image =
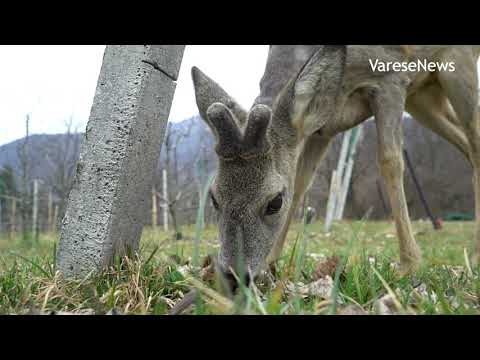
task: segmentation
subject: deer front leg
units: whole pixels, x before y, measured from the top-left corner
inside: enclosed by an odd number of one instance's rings
[[[402,148],[403,142],[402,121],[405,99],[405,85],[398,79],[394,79],[383,86],[371,92],[370,103],[376,122],[378,142],[378,162],[381,174],[385,183],[395,223],[400,246],[400,253],[401,273],[406,274],[415,271],[420,264],[421,256],[419,248],[415,241],[410,220],[404,189],[403,179],[404,167]]]
[[[301,155],[298,161],[295,183],[295,189],[293,198],[286,223],[279,238],[274,244],[273,248],[267,261],[269,263],[278,260],[281,254],[291,222],[306,192],[311,185],[315,173],[323,156],[331,142],[331,137],[326,138],[318,134],[313,134],[306,142],[303,153]]]

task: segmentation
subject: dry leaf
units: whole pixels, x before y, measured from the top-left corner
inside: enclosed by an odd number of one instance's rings
[[[340,315],[366,315],[368,314],[364,309],[359,306],[354,304],[351,304],[337,310],[337,314]]]
[[[89,308],[85,309],[81,309],[74,311],[70,312],[64,311],[42,311],[38,309],[34,308],[32,308],[25,314],[30,315],[95,315],[95,310]]]
[[[200,276],[202,281],[207,282],[211,282],[215,280],[215,268],[212,263],[210,265],[200,270]]]
[[[182,264],[182,260],[181,259],[178,255],[174,254],[173,255],[169,255],[168,258],[170,260],[174,263],[179,265]]]
[[[213,260],[213,255],[211,255],[209,254],[202,259],[201,268],[205,268],[210,266],[212,265],[214,261]]]
[[[331,297],[331,295],[333,288],[333,280],[331,276],[327,275],[325,277],[318,280],[309,284],[308,287],[308,293],[313,296],[322,298],[327,299]]]
[[[308,284],[304,284],[300,282],[296,284],[291,282],[287,283],[286,288],[288,292],[299,295],[305,298],[306,297],[311,296],[320,298],[325,299],[330,299],[333,288],[333,280],[331,276],[328,275],[323,278],[317,280]]]
[[[380,315],[392,315],[399,314],[402,309],[398,307],[401,306],[398,302],[398,297],[400,294],[400,290],[396,288],[395,292],[396,300],[391,294],[387,294],[378,299],[374,302],[373,307],[376,313]]]
[[[332,257],[328,257],[325,261],[320,262],[317,266],[312,276],[313,280],[318,280],[327,276],[330,276],[332,279],[335,275],[336,269],[339,263],[340,259],[338,256],[330,256]]]
[[[191,270],[191,266],[189,265],[183,265],[185,266],[181,266],[177,268],[177,271],[181,274],[183,275],[181,276],[186,276]]]
[[[388,294],[375,301],[373,306],[376,313],[380,315],[394,315],[396,312],[396,308],[395,303],[392,297]]]
[[[201,264],[200,277],[202,281],[207,282],[213,282],[215,279],[216,270],[215,269],[215,259],[214,255],[209,254],[203,258]]]

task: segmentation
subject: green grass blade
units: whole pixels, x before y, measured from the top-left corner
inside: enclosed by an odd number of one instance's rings
[[[29,263],[41,272],[48,278],[50,279],[53,277],[39,265],[35,262],[21,255],[17,254],[13,252],[9,252],[10,254],[23,260]]]
[[[202,231],[202,227],[207,199],[208,197],[209,189],[214,178],[214,173],[209,178],[203,190],[201,199],[197,213],[197,217],[196,221],[195,230],[194,254],[192,261],[195,268],[196,269],[198,265],[199,255],[200,238]]]

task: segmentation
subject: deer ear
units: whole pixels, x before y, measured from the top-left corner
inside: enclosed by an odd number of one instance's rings
[[[279,109],[279,117],[287,120],[289,127],[293,129],[298,138],[303,138],[312,134],[324,126],[326,122],[332,119],[336,116],[337,102],[338,96],[343,82],[346,54],[346,46],[330,46],[326,45],[321,47],[318,51],[314,53],[299,72],[297,76],[288,83],[278,100],[276,105]]]
[[[312,56],[303,69],[299,74],[294,86],[294,99],[292,113],[292,123],[295,128],[303,132],[303,136],[307,136],[320,129],[328,121],[334,118],[336,114],[337,100],[343,82],[346,54],[346,46],[324,46]]]
[[[230,96],[215,82],[196,67],[192,67],[191,73],[194,86],[197,105],[201,116],[211,127],[211,125],[208,120],[207,111],[210,106],[215,103],[220,103],[228,108],[234,116],[236,122],[241,128],[246,122],[247,116],[247,112]]]

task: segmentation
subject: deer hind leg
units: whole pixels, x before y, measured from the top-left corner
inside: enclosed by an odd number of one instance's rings
[[[464,56],[456,59],[456,71],[451,73],[449,72],[438,72],[439,81],[449,100],[463,128],[469,144],[468,157],[473,168],[473,181],[475,197],[475,209],[476,219],[474,241],[474,247],[472,261],[475,264],[479,264],[480,258],[480,122],[478,104],[478,83],[476,65],[476,59],[472,56]]]
[[[297,166],[297,172],[295,182],[295,190],[294,195],[286,223],[279,238],[274,245],[267,262],[272,262],[279,259],[287,236],[288,230],[294,215],[298,208],[306,192],[311,184],[321,159],[325,153],[331,141],[331,138],[324,138],[319,135],[314,134],[309,139],[305,145],[305,147]]]
[[[396,227],[400,248],[401,273],[405,274],[415,271],[419,266],[421,258],[420,250],[414,238],[405,195],[403,181],[404,167],[402,147],[403,143],[402,122],[405,100],[406,81],[398,77],[393,77],[386,80],[380,88],[370,92],[370,105],[374,114],[377,128],[378,148],[378,163],[387,191]]]
[[[407,99],[406,104],[406,110],[411,114],[413,118],[423,126],[431,130],[452,144],[470,161],[469,155],[470,149],[469,143],[463,127],[459,125],[458,120],[453,110],[450,106],[447,98],[439,83],[433,83],[426,86],[412,96]]]

